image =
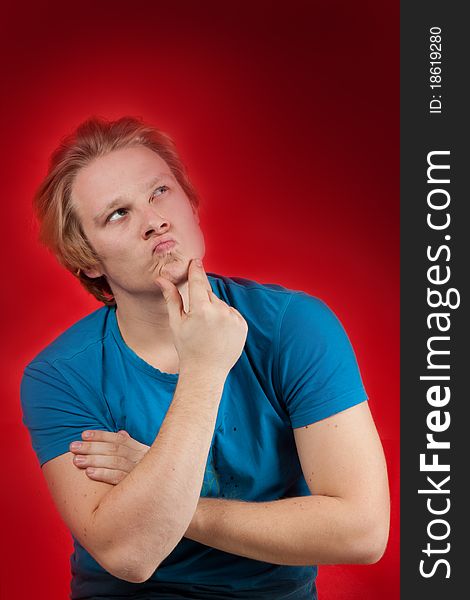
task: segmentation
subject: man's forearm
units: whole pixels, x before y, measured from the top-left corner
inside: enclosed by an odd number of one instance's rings
[[[250,502],[212,498],[201,498],[195,515],[186,533],[185,537],[220,550],[256,560],[286,565],[338,564],[343,563],[356,564],[374,562],[381,556],[385,547],[388,531],[379,531],[379,527],[375,525],[372,515],[368,516],[362,511],[356,511],[347,501],[335,497],[315,495],[289,498],[268,502]]]
[[[195,512],[201,489],[209,450],[225,380],[224,374],[201,369],[181,370],[173,399],[156,439],[144,457],[130,474],[104,496],[94,513],[92,526],[94,538],[100,542],[98,555],[107,557],[108,564],[116,565],[116,572],[125,573],[128,568],[132,573],[141,573],[144,580],[172,550],[183,536]]]

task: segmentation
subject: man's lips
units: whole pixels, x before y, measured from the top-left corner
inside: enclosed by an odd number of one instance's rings
[[[172,238],[168,238],[166,239],[162,239],[158,241],[155,245],[153,249],[153,254],[156,254],[165,252],[172,248],[176,243]]]

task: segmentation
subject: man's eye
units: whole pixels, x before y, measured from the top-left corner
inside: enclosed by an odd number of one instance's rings
[[[119,208],[112,212],[108,217],[106,221],[107,222],[113,222],[117,220],[121,220],[120,218],[116,219],[111,217],[113,217],[113,216],[121,211],[127,212],[128,209],[123,208]],[[156,196],[160,196],[161,194],[156,193],[160,190],[164,190],[163,191],[162,193],[168,190],[168,186],[164,185],[160,185],[162,186],[157,187],[152,194],[151,197]]]
[[[113,216],[121,211],[123,211],[127,212],[127,209],[122,208],[118,208],[120,209],[117,209],[110,214],[107,219],[107,222],[112,222],[121,219],[112,219]]]
[[[168,186],[164,185],[160,185],[162,186],[157,187],[152,194],[152,197],[156,195],[160,195],[162,194],[157,194],[158,190],[160,190],[164,189],[164,191],[167,191],[169,189]]]

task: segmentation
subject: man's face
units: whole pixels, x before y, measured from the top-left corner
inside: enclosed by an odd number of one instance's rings
[[[186,282],[189,262],[194,257],[203,257],[205,248],[197,213],[193,209],[187,196],[162,158],[144,145],[117,150],[96,159],[77,173],[72,188],[72,202],[86,236],[100,258],[100,266],[84,273],[90,277],[105,276],[117,300],[121,290],[128,293],[157,293],[159,289],[154,282],[157,276],[162,275],[176,284]],[[155,246],[162,240],[173,240],[173,244],[154,250]],[[117,198],[121,199],[111,206],[111,202]]]

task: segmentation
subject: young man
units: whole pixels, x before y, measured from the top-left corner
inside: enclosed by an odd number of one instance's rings
[[[316,598],[316,564],[376,562],[383,554],[388,536],[389,502],[385,462],[351,345],[338,319],[319,299],[284,287],[206,273],[203,268],[204,240],[199,224],[197,198],[169,137],[135,119],[128,117],[112,122],[91,118],[64,140],[53,156],[49,172],[34,198],[43,240],[104,306],[76,323],[45,348],[25,368],[20,390],[24,419],[55,504],[74,537],[75,551],[72,557],[72,600],[97,597],[297,599]]]

